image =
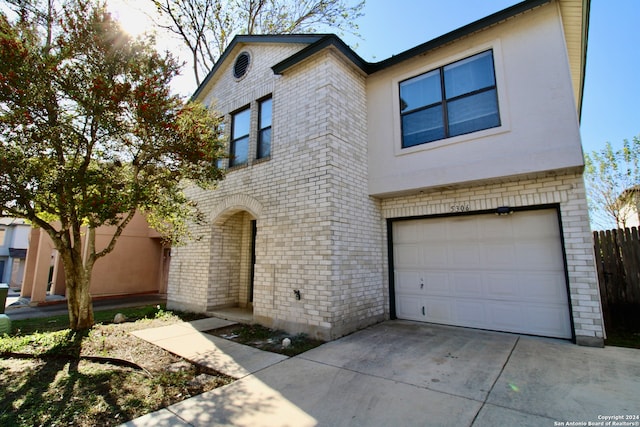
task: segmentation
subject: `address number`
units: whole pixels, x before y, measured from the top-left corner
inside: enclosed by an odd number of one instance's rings
[[[451,212],[469,212],[470,210],[470,205],[466,204],[463,204],[459,205],[452,205],[451,208]]]

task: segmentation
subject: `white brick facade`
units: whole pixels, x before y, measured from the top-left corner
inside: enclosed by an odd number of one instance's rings
[[[532,207],[551,205],[559,205],[570,294],[571,308],[576,339],[580,343],[590,343],[603,338],[603,327],[596,270],[593,253],[593,243],[589,223],[583,178],[578,174],[514,180],[508,182],[473,186],[457,189],[427,192],[411,196],[383,199],[382,204],[382,214],[385,219],[409,217],[418,217],[447,214],[451,213],[451,206],[460,205],[469,206],[470,212],[493,210],[501,206],[518,207]]]
[[[333,52],[325,52],[284,77],[275,77],[268,66],[292,53],[290,47],[262,46],[249,49],[255,61],[245,79],[238,82],[226,72],[207,99],[226,99],[231,88],[237,88],[232,99],[216,102],[216,108],[227,114],[248,104],[255,109],[257,100],[267,95],[273,95],[273,140],[271,157],[266,160],[250,160],[248,165],[233,169],[215,191],[191,190],[191,195],[211,222],[206,226],[194,226],[192,232],[201,239],[174,250],[169,282],[169,300],[172,307],[202,311],[222,306],[249,306],[251,219],[256,221],[253,311],[255,319],[263,324],[331,339],[385,318],[386,311],[383,286],[382,225],[378,202],[367,195],[365,91],[364,76]],[[250,153],[255,153],[256,136],[251,134]],[[252,130],[257,126],[257,115],[252,114]],[[248,80],[259,76],[260,85]],[[294,290],[300,291],[301,300],[295,298]],[[301,97],[302,90],[309,94]]]
[[[297,42],[280,43],[265,39],[232,45],[212,77],[199,89],[198,98],[228,117],[248,105],[252,109],[248,165],[232,168],[215,190],[189,189],[189,196],[196,201],[208,220],[204,225],[193,225],[192,232],[197,238],[185,246],[173,249],[168,294],[168,307],[204,312],[223,306],[252,307],[255,322],[324,339],[333,339],[362,327],[389,318],[391,311],[387,230],[388,220],[411,217],[426,217],[451,213],[451,206],[464,204],[472,212],[487,212],[500,206],[525,207],[552,206],[559,209],[574,333],[578,343],[596,344],[603,339],[603,328],[583,181],[579,167],[529,173],[445,186],[414,188],[407,181],[407,191],[369,196],[371,136],[368,124],[369,92],[367,72],[338,45],[325,46],[286,66],[286,72],[274,74],[273,66],[306,51],[309,43]],[[258,102],[268,96],[273,100],[271,157],[256,160]],[[245,76],[236,80],[231,71],[236,56],[243,51],[251,55],[250,67]],[[375,83],[384,90],[393,84],[380,81],[384,74]],[[252,247],[256,258],[252,271]]]

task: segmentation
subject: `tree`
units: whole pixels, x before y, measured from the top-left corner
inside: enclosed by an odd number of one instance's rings
[[[200,84],[202,75],[206,75],[211,69],[231,40],[237,34],[276,34],[313,33],[323,26],[347,31],[356,34],[358,27],[355,21],[363,15],[365,0],[359,0],[352,6],[348,0],[151,0],[164,21],[160,26],[173,32],[182,40],[189,50],[196,83]]]
[[[607,143],[603,149],[585,155],[585,178],[592,222],[596,226],[604,228],[626,227],[626,210],[630,205],[636,208],[640,203],[637,187],[640,183],[640,137],[636,136],[630,142],[625,139],[621,148],[614,150],[611,144]]]
[[[39,17],[22,8],[14,23],[0,12],[0,214],[27,219],[47,232],[61,256],[64,268],[71,329],[84,329],[93,325],[93,312],[89,288],[94,262],[112,251],[121,233],[136,212],[141,211],[170,238],[178,238],[184,231],[186,218],[198,209],[187,200],[182,186],[192,182],[202,186],[211,185],[224,176],[216,166],[216,159],[223,155],[220,120],[202,105],[189,103],[170,93],[169,84],[180,68],[170,54],[155,52],[151,38],[131,39],[106,12],[105,4],[81,0],[70,0],[60,8],[40,9],[48,18],[43,29]],[[114,233],[106,248],[95,248],[95,229],[103,225],[113,226]],[[87,247],[83,247],[83,232],[87,237]]]

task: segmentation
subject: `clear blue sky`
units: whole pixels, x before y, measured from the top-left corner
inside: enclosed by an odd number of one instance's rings
[[[640,0],[592,0],[588,43],[587,64],[581,126],[583,145],[585,153],[600,149],[609,140],[615,147],[621,145],[623,139],[629,139],[640,134],[640,21]],[[363,16],[358,22],[362,40],[344,34],[343,38],[363,59],[374,62],[382,60],[519,2],[515,0],[367,0]]]

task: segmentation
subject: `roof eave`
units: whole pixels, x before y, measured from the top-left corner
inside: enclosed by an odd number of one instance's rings
[[[371,65],[371,73],[376,72],[392,66],[450,43],[458,39],[462,38],[532,9],[551,2],[553,0],[527,0],[466,25],[422,44],[393,56],[387,59]]]

